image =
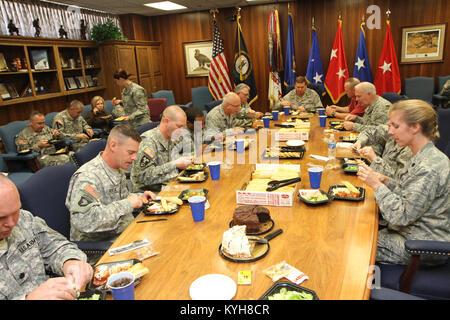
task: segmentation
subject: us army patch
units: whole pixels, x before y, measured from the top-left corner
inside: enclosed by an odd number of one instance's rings
[[[151,160],[145,155],[141,158],[140,165],[141,166],[139,167],[144,168],[149,164]]]
[[[94,201],[89,197],[81,196],[81,197],[78,203],[79,206],[84,207],[92,203]]]
[[[153,150],[148,147],[147,147],[142,151],[147,155],[152,159],[155,158],[155,154]]]
[[[96,199],[100,198],[99,197],[99,196],[94,188],[94,187],[89,184],[83,189],[85,191]]]

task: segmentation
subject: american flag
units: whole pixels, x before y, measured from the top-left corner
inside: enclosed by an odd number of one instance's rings
[[[214,19],[214,33],[212,55],[212,60],[209,73],[208,84],[211,93],[216,100],[222,99],[224,95],[232,90],[231,85],[227,63],[224,52],[223,42],[216,24],[216,22]]]

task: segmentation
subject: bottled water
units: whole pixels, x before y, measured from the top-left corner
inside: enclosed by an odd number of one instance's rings
[[[336,157],[336,140],[334,136],[334,134],[330,134],[330,136],[328,140],[328,156],[329,160],[334,160]]]

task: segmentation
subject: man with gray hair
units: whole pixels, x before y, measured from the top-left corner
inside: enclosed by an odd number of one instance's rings
[[[236,85],[233,91],[238,95],[241,100],[241,105],[240,109],[236,115],[236,118],[239,119],[238,123],[240,127],[245,127],[251,125],[254,119],[260,119],[263,115],[263,113],[254,110],[249,106],[248,101],[250,93],[250,88],[246,83],[241,83]]]
[[[188,165],[193,163],[193,157],[180,155],[179,145],[182,145],[182,137],[186,123],[186,113],[177,105],[168,106],[163,112],[159,126],[141,134],[142,140],[137,156],[137,160],[132,169],[131,174],[131,180],[133,184],[134,190],[139,191],[150,190],[158,193],[162,187],[178,175],[178,169],[185,169]]]
[[[61,139],[69,139],[73,141],[72,146],[73,151],[76,152],[80,150],[89,140],[93,135],[93,130],[87,123],[81,115],[83,110],[84,106],[82,102],[78,100],[72,100],[68,108],[61,112],[56,115],[53,120],[53,128],[58,130],[61,134]]]
[[[224,97],[222,104],[215,107],[206,115],[205,125],[207,138],[214,136],[216,140],[223,138],[223,134],[230,135],[243,133],[244,129],[241,125],[240,121],[236,118],[236,114],[239,112],[241,105],[241,100],[238,95],[234,92],[228,92]]]
[[[155,198],[154,194],[148,191],[141,194],[130,193],[126,177],[123,171],[128,169],[136,157],[141,138],[136,130],[129,124],[119,124],[112,129],[108,137],[106,146],[104,151],[99,153],[96,157],[79,168],[71,178],[66,199],[66,205],[70,212],[71,222],[70,239],[78,241],[112,241],[124,231],[134,218],[133,209],[139,208],[150,200]]]
[[[389,101],[377,95],[375,86],[369,82],[363,82],[355,86],[355,95],[356,99],[362,106],[366,106],[365,112],[363,117],[351,114],[346,116],[343,125],[347,131],[351,131],[360,132],[367,128],[376,126],[380,124],[386,124],[389,119],[388,110],[391,104]]]
[[[28,150],[39,153],[37,159],[41,167],[64,164],[70,161],[68,154],[54,154],[57,150],[54,144],[49,143],[50,140],[57,139],[60,133],[57,129],[52,129],[45,125],[45,118],[43,114],[37,111],[33,111],[30,115],[29,121],[30,125],[25,128],[16,136],[15,141],[18,152]]]

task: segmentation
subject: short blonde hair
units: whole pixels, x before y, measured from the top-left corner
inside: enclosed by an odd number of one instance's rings
[[[407,100],[400,100],[392,105],[389,109],[389,116],[392,112],[397,111],[401,112],[403,120],[409,125],[419,124],[421,127],[423,135],[434,141],[439,137],[438,124],[437,115],[433,107],[426,102],[422,100],[416,99],[409,99]]]

